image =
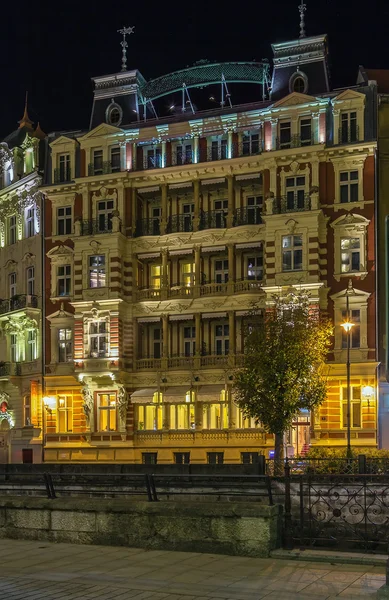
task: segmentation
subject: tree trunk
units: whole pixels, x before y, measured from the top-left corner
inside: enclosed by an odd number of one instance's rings
[[[284,435],[282,431],[282,433],[275,433],[275,443],[274,466],[274,474],[277,476],[283,476],[284,472],[283,463],[283,447],[284,449],[283,440]]]

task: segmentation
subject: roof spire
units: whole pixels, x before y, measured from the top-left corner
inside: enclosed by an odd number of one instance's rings
[[[300,17],[300,33],[299,38],[302,39],[306,37],[305,26],[305,17],[304,15],[307,8],[306,4],[302,1],[298,8],[299,9]]]
[[[28,92],[26,91],[25,105],[23,117],[22,118],[19,122],[19,128],[21,128],[25,127],[32,130],[34,128],[32,127],[33,123],[28,116],[28,109],[27,111],[28,101]]]
[[[126,71],[127,69],[127,49],[128,45],[126,40],[126,36],[131,34],[134,33],[134,26],[130,27],[124,27],[116,32],[122,34],[123,38],[123,39],[120,44],[121,44],[122,48],[122,66],[121,71]]]

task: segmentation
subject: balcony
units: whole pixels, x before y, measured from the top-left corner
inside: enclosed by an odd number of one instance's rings
[[[247,207],[239,208],[235,210],[234,215],[233,226],[235,227],[245,225],[258,225],[263,223],[261,212],[261,207],[256,207]]]
[[[354,143],[359,141],[359,126],[356,124],[349,127],[340,127],[338,131],[338,143],[343,144]]]
[[[74,368],[76,372],[84,371],[85,372],[90,372],[103,373],[106,371],[117,371],[119,368],[119,361],[118,357],[112,357],[102,356],[92,357],[93,356],[82,359],[74,359]]]
[[[254,279],[250,280],[244,280],[238,281],[234,283],[234,293],[258,293],[262,291],[263,281]]]
[[[182,368],[184,369],[193,368],[194,366],[194,357],[189,355],[190,356],[184,355],[178,355],[180,356],[175,356],[168,358],[168,368],[174,369],[178,369]]]
[[[290,140],[286,139],[282,142],[280,137],[276,139],[276,150],[282,150],[302,147],[314,145],[315,143],[313,136],[308,137],[306,136],[302,136],[297,134],[290,136]]]
[[[202,356],[200,361],[201,367],[225,367],[229,365],[233,367],[233,363],[234,355],[217,354],[212,355],[206,355]]]
[[[15,311],[21,310],[27,308],[38,308],[38,297],[35,295],[28,295],[22,294],[14,296],[10,299],[4,300],[0,300],[0,314],[4,314]]]
[[[214,367],[218,368],[233,367],[235,364],[235,355],[217,354],[205,354],[207,355],[189,356],[182,355],[163,358],[141,358],[136,360],[136,370],[149,370],[153,371],[169,369],[188,369],[204,367]]]
[[[54,171],[54,184],[67,183],[71,182],[72,181],[71,172],[70,166],[69,166],[65,168],[59,167],[61,168],[55,168]]]
[[[177,284],[176,285],[172,285],[172,286],[168,291],[168,297],[171,298],[192,298],[194,295],[194,286],[185,286]]]
[[[311,209],[311,199],[309,195],[303,195],[296,193],[298,194],[289,194],[286,196],[276,199],[273,210],[273,214],[282,214],[286,213],[293,212],[307,211]]]
[[[105,220],[102,222],[98,219],[90,219],[81,221],[81,225],[80,234],[81,236],[94,235],[108,233],[112,232],[112,220]],[[119,231],[120,229],[120,223],[119,225]]]
[[[170,216],[167,227],[167,233],[188,232],[193,232],[193,224],[192,222],[193,218],[192,214],[182,214],[180,215],[174,215]]]
[[[159,288],[147,288],[149,289],[138,290],[136,294],[137,301],[154,300],[160,300],[161,298],[161,289]]]
[[[142,358],[136,360],[136,369],[139,370],[160,370],[161,368],[161,359],[159,358]]]
[[[223,210],[217,210],[215,211],[201,212],[200,219],[200,230],[210,229],[215,228],[222,229],[227,227],[227,212]]]
[[[88,176],[103,175],[108,174],[117,173],[122,171],[120,164],[114,162],[108,161],[104,161],[101,163],[90,163],[88,166]]]
[[[160,217],[154,217],[150,218],[137,220],[135,233],[135,237],[146,236],[157,236],[161,235],[160,229],[160,225],[161,221]]]
[[[33,374],[40,374],[42,369],[42,363],[41,359],[35,359],[34,361],[16,362],[0,362],[0,377],[15,376],[27,376]]]
[[[204,284],[200,286],[200,296],[213,295],[226,295],[228,292],[228,283],[221,283],[209,282],[211,283]]]
[[[209,296],[228,295],[239,293],[254,293],[258,294],[262,291],[263,281],[263,273],[259,273],[256,279],[244,279],[234,282],[233,281],[220,283],[216,282],[203,283],[201,286],[186,286],[178,284],[173,285],[169,288],[164,287],[158,288],[151,288],[139,289],[136,293],[136,301],[141,301],[154,300],[158,301],[168,298],[188,298]]]
[[[263,142],[260,138],[259,140],[244,141],[244,142],[233,144],[232,153],[233,158],[239,157],[254,156],[261,154],[263,151]]]

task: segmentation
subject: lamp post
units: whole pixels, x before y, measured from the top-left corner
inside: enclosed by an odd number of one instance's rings
[[[346,321],[343,323],[341,325],[345,331],[347,336],[347,359],[346,363],[347,373],[347,458],[352,458],[351,447],[351,400],[350,371],[350,344],[351,330],[354,324],[352,323],[350,318],[349,299],[350,285],[346,292]]]
[[[45,417],[45,413],[52,415],[53,410],[56,408],[57,400],[56,402],[56,397],[52,396],[47,396],[43,397],[43,404],[44,408],[43,415],[43,451],[44,453],[44,447],[46,446],[47,430],[47,414]]]

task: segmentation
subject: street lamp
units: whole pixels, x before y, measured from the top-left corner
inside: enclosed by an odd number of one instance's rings
[[[354,325],[351,321],[350,316],[349,302],[349,298],[350,284],[346,292],[346,321],[343,323],[341,325],[345,331],[347,336],[347,363],[346,361],[347,369],[347,456],[349,459],[352,457],[351,448],[351,415],[350,372],[350,344],[351,330]],[[351,287],[352,290],[352,284]]]

